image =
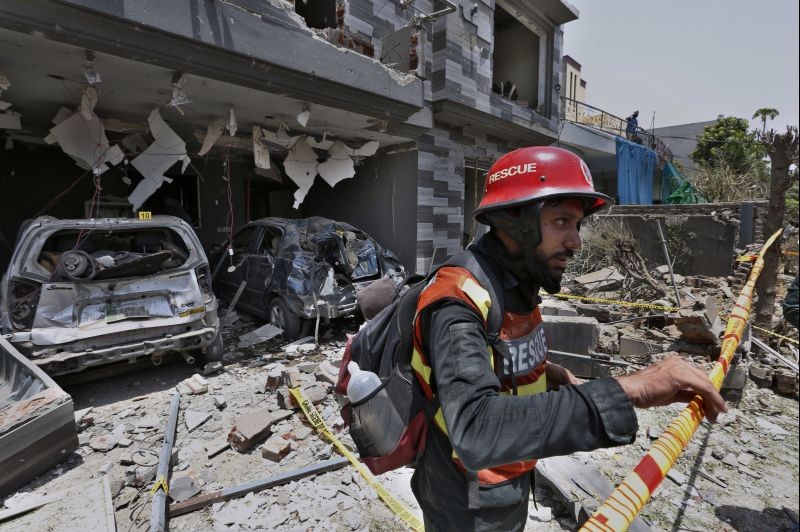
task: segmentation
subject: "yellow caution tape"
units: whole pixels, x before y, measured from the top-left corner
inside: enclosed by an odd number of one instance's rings
[[[622,306],[646,308],[657,309],[671,311],[679,311],[680,309],[676,307],[664,306],[660,305],[640,303],[625,301],[581,296],[560,293],[554,295],[554,297],[568,299],[576,299],[586,301],[590,301],[610,304],[614,304]]]
[[[800,342],[797,340],[766,329],[753,325],[752,324],[752,328],[756,329],[765,333],[781,338],[786,340],[797,345],[800,345]]]
[[[580,532],[614,532],[627,530],[687,446],[704,417],[702,398],[698,395],[677,416],[653,445],[641,461],[623,480],[590,518],[580,528]],[[756,281],[764,265],[763,255],[780,234],[779,229],[765,244],[759,255],[730,315],[726,328],[719,358],[708,376],[715,389],[719,390],[743,333],[744,326],[748,319]]]
[[[336,447],[338,451],[350,461],[366,481],[377,493],[384,502],[408,527],[416,532],[424,532],[424,525],[411,511],[407,506],[388,491],[341,441],[334,435],[310,400],[305,397],[300,387],[290,388],[290,391],[315,429],[328,439]]]
[[[166,496],[169,492],[168,484],[166,479],[164,475],[160,475],[157,479],[151,491],[151,495],[153,495],[157,492],[159,488],[163,490]]]

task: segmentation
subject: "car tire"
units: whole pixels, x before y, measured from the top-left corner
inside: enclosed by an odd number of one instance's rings
[[[267,319],[269,323],[283,330],[282,336],[286,340],[292,341],[298,339],[300,335],[303,320],[298,316],[290,312],[285,302],[282,298],[276,296],[270,300],[267,311]]]

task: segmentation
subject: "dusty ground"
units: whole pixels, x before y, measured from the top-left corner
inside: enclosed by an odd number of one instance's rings
[[[798,401],[749,384],[740,404],[715,425],[703,424],[676,466],[641,515],[657,530],[797,530],[798,492]],[[197,371],[181,360],[83,384],[63,384],[74,399],[76,410],[91,407],[92,422],[80,431],[80,449],[6,501],[7,507],[24,500],[30,492],[49,494],[73,489],[105,474],[111,481],[118,530],[143,530],[149,525],[149,483],[141,487],[130,486],[132,473],[143,474],[158,460],[171,393],[176,384]],[[225,371],[207,377],[208,393],[182,396],[176,446],[179,450],[171,481],[186,474],[203,493],[270,476],[332,457],[332,447],[314,434],[302,435],[303,415],[298,413],[272,426],[273,435],[294,435],[291,452],[277,462],[264,458],[259,448],[243,453],[229,449],[209,459],[204,445],[227,434],[237,417],[251,407],[279,411],[276,392],[265,390],[268,373],[278,364],[289,366],[338,360],[347,330],[355,330],[356,322],[348,322],[334,329],[326,329],[320,346],[306,353],[286,353],[278,339],[242,351],[229,346]],[[171,530],[400,530],[404,529],[351,466],[174,518],[170,523]],[[615,485],[636,465],[652,441],[672,420],[679,408],[668,407],[638,412],[640,429],[635,445],[580,454],[579,459],[597,467]],[[536,491],[538,510],[531,505],[527,530],[571,530],[577,527],[551,491],[539,482]],[[411,471],[407,469],[380,476],[381,482],[418,512],[408,485]],[[341,429],[341,418],[332,392],[317,407],[330,426]],[[187,430],[185,412],[211,413],[211,417],[191,433]],[[242,317],[229,333],[234,338],[259,324]],[[104,451],[101,435],[119,439],[112,449]],[[726,487],[697,475],[700,467]],[[61,523],[47,522],[41,528],[64,529]],[[339,433],[343,441],[350,442],[345,430]],[[315,380],[313,373],[305,375],[309,383]],[[214,401],[227,403],[220,409]]]

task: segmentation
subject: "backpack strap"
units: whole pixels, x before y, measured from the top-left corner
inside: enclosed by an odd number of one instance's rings
[[[515,362],[505,343],[500,339],[499,334],[503,322],[504,292],[495,271],[482,255],[477,252],[474,245],[470,245],[465,251],[451,258],[442,266],[458,266],[466,269],[475,277],[478,282],[489,294],[492,303],[489,310],[486,334],[492,349],[508,362],[511,369],[512,393],[517,396],[517,386],[515,374]]]

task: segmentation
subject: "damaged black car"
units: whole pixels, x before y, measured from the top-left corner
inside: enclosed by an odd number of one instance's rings
[[[309,333],[315,320],[325,320],[353,314],[358,310],[357,293],[378,280],[400,286],[405,278],[405,270],[391,251],[382,247],[366,233],[348,224],[324,218],[288,219],[271,217],[253,221],[236,232],[231,242],[217,249],[215,287],[222,298],[231,300],[245,282],[235,307],[262,318],[283,330],[284,338],[292,340]]]
[[[207,258],[195,233],[188,223],[173,216],[156,216],[149,220],[118,218],[60,220],[49,217],[38,217],[22,228],[8,270],[1,281],[0,321],[12,344],[36,365],[52,375],[76,372],[91,366],[148,356],[157,365],[167,352],[180,351],[188,363],[220,361],[223,353],[217,314],[217,301],[211,289],[211,274]]]

